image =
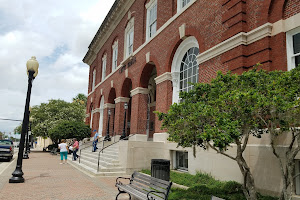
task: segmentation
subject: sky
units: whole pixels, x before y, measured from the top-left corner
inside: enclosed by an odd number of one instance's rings
[[[8,119],[23,120],[28,82],[28,77],[26,71],[26,63],[32,56],[36,56],[36,58],[39,63],[39,72],[32,85],[30,106],[40,105],[42,103],[46,103],[51,99],[60,99],[70,102],[77,94],[82,93],[87,95],[89,66],[83,63],[83,59],[88,50],[89,45],[109,10],[115,0],[0,0],[0,92],[1,96],[0,101],[0,119]],[[0,131],[8,133],[13,131],[21,122],[13,121],[0,120]]]

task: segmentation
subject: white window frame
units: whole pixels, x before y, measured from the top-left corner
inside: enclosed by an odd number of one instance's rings
[[[172,103],[179,103],[180,101],[179,97],[180,87],[180,69],[182,60],[187,51],[191,48],[196,47],[199,49],[199,45],[197,39],[193,36],[189,36],[191,37],[186,38],[178,47],[174,55],[172,62],[171,73],[172,77],[173,93]]]
[[[93,70],[92,81],[92,90],[93,92],[95,88],[96,74],[96,69]]]
[[[295,57],[300,55],[300,53],[294,54],[293,41],[293,36],[299,33],[300,33],[300,27],[298,27],[292,30],[287,32],[286,35],[286,39],[287,45],[286,43],[287,49],[287,60],[288,70],[290,70],[296,67],[295,64]]]
[[[177,0],[177,12],[181,11],[182,9],[192,2],[192,0]],[[182,4],[185,3],[185,5]]]
[[[150,2],[145,5],[145,6],[147,10],[147,14],[146,31],[146,40],[148,40],[153,37],[156,33],[157,27],[157,0],[151,0]],[[150,14],[153,9],[156,9],[156,16],[155,20],[151,22],[151,18]],[[155,23],[155,28],[154,33],[151,33],[151,26],[154,25]]]
[[[124,42],[125,40],[124,45],[125,43],[124,48],[124,60],[127,60],[125,59],[132,55],[133,51],[134,39],[134,18],[131,18],[128,23],[125,29]],[[132,39],[131,43],[132,42],[131,44],[130,42],[130,35]],[[130,46],[131,48],[132,47],[130,52],[129,50]]]
[[[102,81],[104,81],[106,76],[106,71],[107,59],[107,55],[105,54],[102,58]]]
[[[112,47],[112,53],[113,51],[112,58],[112,71],[116,70],[118,66],[117,61],[118,63],[118,41],[119,40],[115,41]]]

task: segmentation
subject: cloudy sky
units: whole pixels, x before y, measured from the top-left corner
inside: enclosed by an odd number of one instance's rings
[[[81,61],[88,50],[88,46],[112,5],[115,0],[0,0],[0,92],[1,96],[0,101],[0,118],[23,120],[27,88],[28,78],[26,72],[26,61],[35,55],[39,63],[39,74],[33,82],[31,97],[31,106],[38,105],[51,99],[61,99],[70,102],[79,93],[87,94],[88,76],[88,66]],[[0,120],[0,131],[5,132],[12,132],[14,128],[20,124],[20,122],[15,122]]]

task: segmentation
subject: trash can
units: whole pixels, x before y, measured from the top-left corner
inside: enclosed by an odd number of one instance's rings
[[[162,159],[152,159],[151,162],[151,176],[157,178],[168,181],[170,180],[170,160]]]

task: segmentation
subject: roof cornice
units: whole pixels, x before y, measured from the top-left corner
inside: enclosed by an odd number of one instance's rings
[[[82,61],[90,66],[91,66],[97,56],[97,54],[112,33],[126,14],[129,9],[134,2],[136,0],[116,0],[105,18],[94,37],[88,48],[90,48],[89,49]]]

